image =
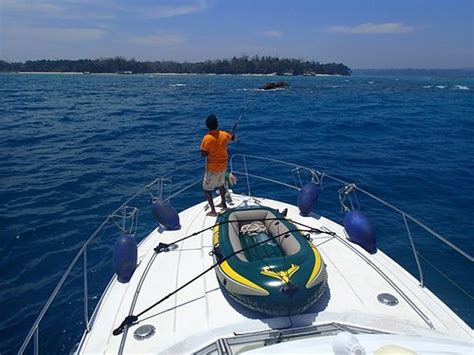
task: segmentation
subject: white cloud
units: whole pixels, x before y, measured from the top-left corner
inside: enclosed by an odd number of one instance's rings
[[[2,9],[7,11],[18,12],[25,13],[23,12],[34,13],[44,13],[46,14],[62,12],[63,8],[53,3],[47,2],[37,2],[35,3],[30,1],[20,0],[2,0]]]
[[[111,5],[104,2],[91,3],[87,0],[76,1],[74,0],[48,0],[47,2],[41,1],[15,0],[1,0],[4,20],[8,19],[12,23],[20,20],[15,15],[22,14],[21,20],[24,24],[29,23],[34,23],[37,19],[60,20],[74,20],[97,19],[102,19],[106,20],[115,18],[115,13],[121,10]]]
[[[374,23],[367,23],[352,27],[348,26],[334,26],[326,28],[327,32],[337,33],[354,34],[395,34],[412,32],[414,29],[414,27],[406,25],[402,23],[396,22],[391,22],[389,23],[382,23],[378,24]]]
[[[111,0],[104,0],[100,1],[90,0],[38,0],[34,1],[26,0],[2,0],[2,10],[6,13],[10,14],[21,13],[38,14],[55,17],[61,14],[61,18],[79,17],[86,18],[114,18],[120,13],[129,15],[133,14],[150,18],[168,18],[192,14],[206,10],[208,7],[207,0],[191,0],[187,3],[176,5],[169,1],[170,5],[144,6],[132,1],[122,3]]]
[[[104,37],[107,32],[105,30],[97,28],[70,28],[48,27],[10,26],[3,32],[3,36],[11,39],[26,38],[30,40],[41,42],[62,41],[68,42],[73,41],[89,41],[98,40]]]
[[[148,35],[129,39],[128,42],[138,44],[153,46],[171,46],[184,43],[186,38],[178,34],[154,34],[152,35]]]
[[[283,34],[281,31],[273,30],[266,30],[268,31],[259,32],[263,35],[267,37],[276,38],[280,38],[284,35]]]
[[[180,16],[187,15],[203,11],[207,8],[207,1],[199,1],[194,4],[174,6],[158,6],[150,9],[146,11],[146,16],[154,18],[168,18]]]

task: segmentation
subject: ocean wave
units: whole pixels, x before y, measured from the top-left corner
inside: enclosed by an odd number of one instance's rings
[[[184,87],[188,84],[179,83],[175,83],[177,84],[172,84],[169,86],[174,87]]]
[[[442,85],[441,85],[437,85],[436,88],[441,89],[443,89],[447,87]]]
[[[235,89],[235,91],[244,91],[242,92],[249,91],[264,91],[266,90],[255,88],[238,88],[240,89]]]
[[[259,89],[254,89],[255,91],[264,92],[281,91],[285,91],[288,89],[286,88],[279,88],[265,89],[257,88]]]
[[[433,87],[433,85],[426,85],[422,87],[425,88],[429,89]]]
[[[470,88],[468,86],[464,85],[454,85],[454,88],[461,90],[470,90]]]

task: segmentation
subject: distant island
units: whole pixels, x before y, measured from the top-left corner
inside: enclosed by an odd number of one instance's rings
[[[351,75],[351,69],[341,63],[321,63],[313,61],[305,61],[298,59],[292,59],[267,56],[242,56],[229,59],[215,60],[208,60],[194,63],[186,62],[162,61],[137,61],[133,59],[128,60],[122,57],[93,59],[65,60],[40,60],[21,62],[7,62],[0,59],[0,72],[75,72],[88,74],[93,73],[111,73],[132,74],[155,73],[202,74],[230,74],[293,75]]]

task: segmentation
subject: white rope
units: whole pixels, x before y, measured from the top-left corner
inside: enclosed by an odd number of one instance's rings
[[[243,225],[239,231],[243,234],[250,235],[254,235],[267,232],[267,229],[264,223],[260,221],[254,221],[249,224]]]
[[[357,186],[354,184],[348,184],[338,190],[339,200],[341,207],[342,212],[347,212],[353,210],[358,210],[360,207],[360,205],[357,198],[356,192]],[[347,207],[346,203],[346,198],[349,202],[351,208]],[[354,204],[351,197],[351,193],[355,201],[355,206]]]

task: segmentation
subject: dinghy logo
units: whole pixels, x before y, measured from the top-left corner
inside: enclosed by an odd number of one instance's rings
[[[271,272],[270,267],[266,266],[261,270],[261,274],[267,276],[275,278],[280,280],[285,283],[289,283],[292,276],[299,268],[299,266],[292,263],[289,269],[281,271],[272,271]]]

